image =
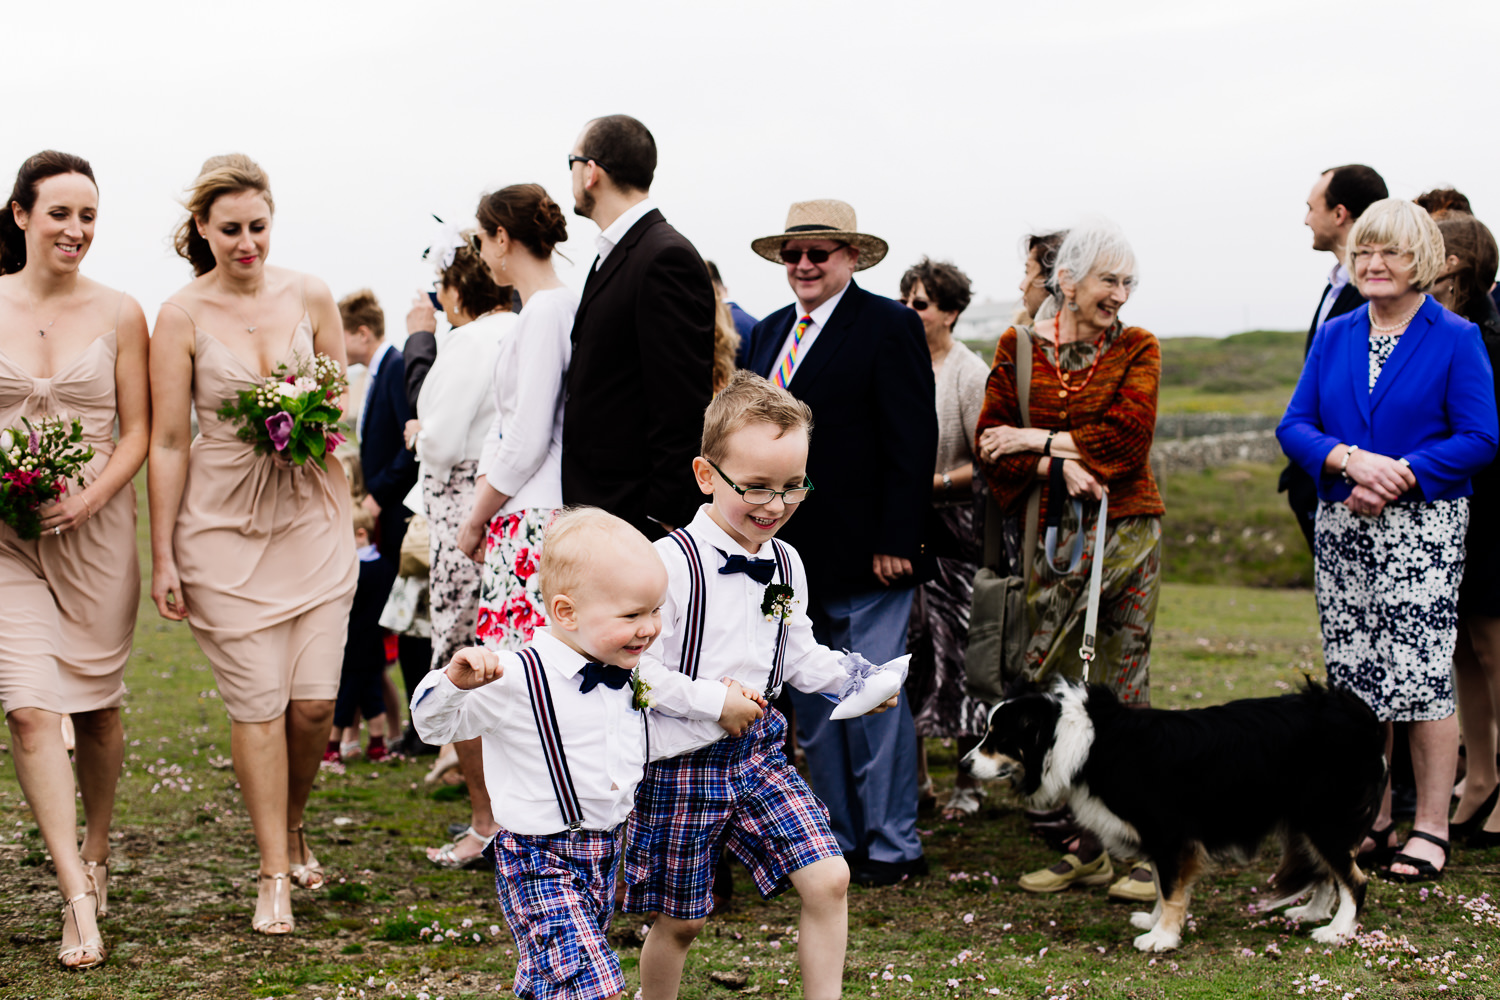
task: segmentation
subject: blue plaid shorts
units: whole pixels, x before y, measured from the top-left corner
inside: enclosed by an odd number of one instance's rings
[[[501,828],[494,839],[497,891],[520,956],[514,982],[514,994],[524,1000],[598,1000],[620,994],[626,986],[619,961],[606,939],[614,903],[619,830],[611,831],[583,831],[542,836],[519,836]]]
[[[659,912],[676,919],[697,920],[711,913],[714,870],[725,845],[748,867],[763,898],[770,898],[790,887],[790,874],[817,861],[843,855],[829,827],[827,810],[784,756],[785,718],[773,708],[741,737],[727,737],[701,750],[650,764],[626,826],[624,872],[628,884],[623,910],[632,913]]]

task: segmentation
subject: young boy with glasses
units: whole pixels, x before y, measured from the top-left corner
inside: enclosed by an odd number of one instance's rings
[[[657,712],[651,715],[652,764],[638,792],[625,839],[626,912],[660,914],[641,950],[643,1000],[676,998],[687,952],[711,911],[714,868],[725,846],[749,868],[759,891],[766,899],[794,886],[802,899],[799,957],[807,1000],[829,1000],[840,995],[847,934],[848,867],[828,824],[826,809],[783,755],[786,719],[769,705],[786,683],[806,692],[846,697],[862,689],[875,668],[856,654],[840,653],[817,644],[807,612],[806,575],[796,551],[773,537],[814,489],[805,472],[813,416],[806,404],[757,375],[740,370],[706,409],[700,456],[693,463],[699,489],[712,497],[687,526],[654,543],[668,570],[661,640],[643,656],[640,669]],[[759,696],[727,681],[730,676],[764,692]],[[894,696],[873,711],[895,706]]]

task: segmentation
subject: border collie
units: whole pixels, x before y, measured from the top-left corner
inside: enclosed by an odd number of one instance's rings
[[[993,708],[986,737],[959,762],[963,772],[982,780],[1008,779],[1030,808],[1050,808],[1067,802],[1078,824],[1119,857],[1144,857],[1153,862],[1157,894],[1154,911],[1132,913],[1131,925],[1146,932],[1133,939],[1138,950],[1158,953],[1179,947],[1191,891],[1211,861],[1249,862],[1268,834],[1276,834],[1283,848],[1271,898],[1257,908],[1262,911],[1286,905],[1311,891],[1311,900],[1285,914],[1295,921],[1332,921],[1311,934],[1321,944],[1343,943],[1352,937],[1368,881],[1353,859],[1375,816],[1386,776],[1382,732],[1373,712],[1354,694],[1309,681],[1299,693],[1182,711],[1127,708],[1106,687],[1059,679],[1048,690],[1032,689]]]

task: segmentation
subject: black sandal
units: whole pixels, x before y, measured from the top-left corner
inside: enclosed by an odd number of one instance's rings
[[[1393,856],[1391,864],[1404,864],[1416,869],[1416,874],[1396,873],[1387,866],[1382,872],[1383,877],[1393,882],[1407,884],[1441,881],[1444,871],[1425,859],[1416,858],[1401,852]],[[1412,838],[1423,839],[1442,848],[1444,865],[1448,862],[1450,841],[1414,829],[1409,835],[1408,844]]]
[[[1390,836],[1397,826],[1393,819],[1384,829],[1369,831],[1368,836],[1375,842],[1375,848],[1365,851],[1360,851],[1356,856],[1356,863],[1362,870],[1369,871],[1388,866],[1400,847],[1389,843]]]

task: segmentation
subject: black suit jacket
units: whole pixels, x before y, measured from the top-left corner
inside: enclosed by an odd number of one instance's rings
[[[1309,518],[1316,509],[1317,497],[1316,483],[1297,463],[1289,461],[1279,479],[1278,492],[1289,492],[1289,502],[1300,517]],[[1366,300],[1351,279],[1340,291],[1328,313],[1327,320],[1348,313],[1365,304]],[[1327,284],[1311,322],[1304,348],[1304,359],[1308,355],[1319,327],[1318,319],[1332,286]]]
[[[691,469],[699,450],[703,413],[711,397],[715,299],[706,266],[693,245],[666,222],[659,210],[650,211],[628,230],[597,271],[590,268],[572,329],[573,351],[566,380],[561,471],[564,502],[598,506],[627,520],[653,539],[663,535],[660,523],[681,527],[690,521],[701,499]]]
[[[404,446],[404,427],[411,413],[405,390],[404,360],[401,351],[393,348],[385,354],[367,389],[367,403],[360,443],[361,465],[367,491],[382,508],[378,523],[378,546],[383,562],[397,560],[406,528],[407,513],[402,502],[418,479],[418,467],[412,454]]]
[[[780,534],[801,552],[814,595],[847,595],[881,588],[872,571],[872,556],[884,553],[917,561],[922,549],[924,519],[931,502],[938,433],[934,380],[923,328],[917,313],[894,301],[868,292],[852,282],[803,358],[788,389],[811,407],[815,419],[807,470],[815,489]],[[768,378],[801,309],[794,304],[767,316],[753,329],[749,368]]]

